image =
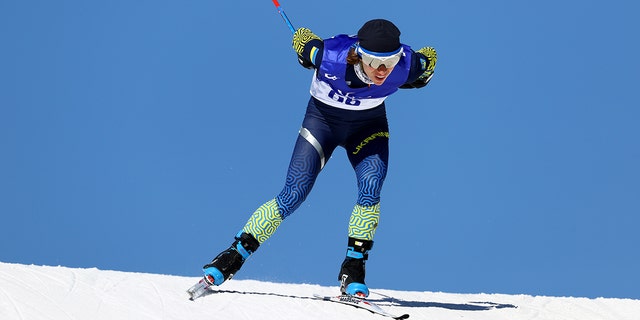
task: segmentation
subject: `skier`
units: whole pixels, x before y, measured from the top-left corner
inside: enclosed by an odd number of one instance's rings
[[[236,274],[247,258],[276,231],[280,224],[300,206],[309,194],[318,175],[336,148],[341,145],[346,151],[357,178],[358,196],[349,221],[347,251],[338,276],[342,294],[368,297],[369,291],[365,283],[365,262],[371,249],[380,214],[380,193],[387,171],[389,133],[384,100],[400,88],[422,88],[429,82],[434,72],[437,56],[433,47],[424,47],[416,51],[400,42],[400,31],[391,21],[380,19],[367,21],[353,36],[342,34],[323,40],[305,27],[297,29],[293,36],[293,46],[299,62],[303,67],[315,70],[310,89],[311,96],[293,152],[284,187],[278,195],[257,208],[245,225],[236,235],[233,244],[204,267],[205,279],[209,285],[219,285]]]

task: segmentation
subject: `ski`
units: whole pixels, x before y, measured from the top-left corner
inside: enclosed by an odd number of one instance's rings
[[[396,315],[388,312],[375,303],[370,301],[365,298],[350,295],[326,296],[317,294],[313,294],[313,297],[317,299],[343,304],[366,310],[375,314],[399,320],[409,318],[409,314]],[[210,289],[210,284],[203,278],[187,290],[190,300],[193,301],[205,295]]]
[[[348,295],[332,296],[325,296],[314,294],[314,297],[322,300],[334,302],[352,306],[358,308],[366,310],[376,314],[395,319],[405,319],[409,318],[409,314],[397,315],[392,314],[388,312],[376,304],[366,299],[355,296]]]
[[[202,279],[187,290],[187,292],[189,295],[189,299],[193,301],[194,300],[204,295],[208,290],[210,286],[207,282],[203,277]]]

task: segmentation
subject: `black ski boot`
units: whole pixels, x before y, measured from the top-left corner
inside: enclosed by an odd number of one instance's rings
[[[348,247],[346,257],[341,266],[339,277],[341,293],[344,294],[365,297],[369,296],[369,291],[365,283],[365,262],[368,258],[368,251],[373,247],[373,241],[365,240],[360,240],[350,237],[348,241]]]
[[[209,263],[203,267],[205,281],[210,285],[220,285],[225,281],[231,279],[235,273],[237,273],[242,266],[244,262],[251,254],[257,250],[260,244],[251,234],[241,231],[234,237],[236,239],[228,249],[222,252]]]

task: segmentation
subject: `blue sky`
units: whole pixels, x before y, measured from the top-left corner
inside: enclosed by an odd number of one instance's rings
[[[391,137],[390,168],[383,192],[381,222],[369,260],[367,282],[371,287],[404,290],[640,298],[637,286],[640,281],[640,232],[640,143],[638,83],[640,49],[635,37],[640,26],[635,16],[640,5],[633,1],[409,1],[325,2],[314,6],[293,1],[280,1],[295,26],[305,26],[324,38],[340,33],[354,33],[367,19],[390,18],[402,31],[401,41],[417,49],[428,44],[438,50],[439,58],[435,76],[426,89],[400,91],[387,100]],[[4,1],[0,2],[0,261],[198,276],[202,266],[228,245],[254,209],[279,193],[308,98],[311,71],[300,68],[290,45],[291,34],[270,1],[246,3],[211,1]],[[355,177],[342,150],[336,150],[306,202],[245,265],[238,278],[337,285],[337,271],[345,253],[347,221],[356,199]]]

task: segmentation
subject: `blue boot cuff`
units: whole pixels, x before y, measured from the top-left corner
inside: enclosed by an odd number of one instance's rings
[[[347,252],[346,256],[352,258],[359,259],[363,259],[365,256],[365,254],[360,252],[354,251],[356,250],[352,247],[349,247],[347,251]]]
[[[236,251],[242,256],[243,260],[246,260],[251,254],[251,252],[247,251],[240,242],[238,242],[235,247]]]
[[[236,240],[238,240],[235,246],[235,250],[242,256],[243,260],[245,260],[253,253],[250,251],[246,250],[243,246],[241,241],[241,237],[243,232],[241,229],[235,237]]]

